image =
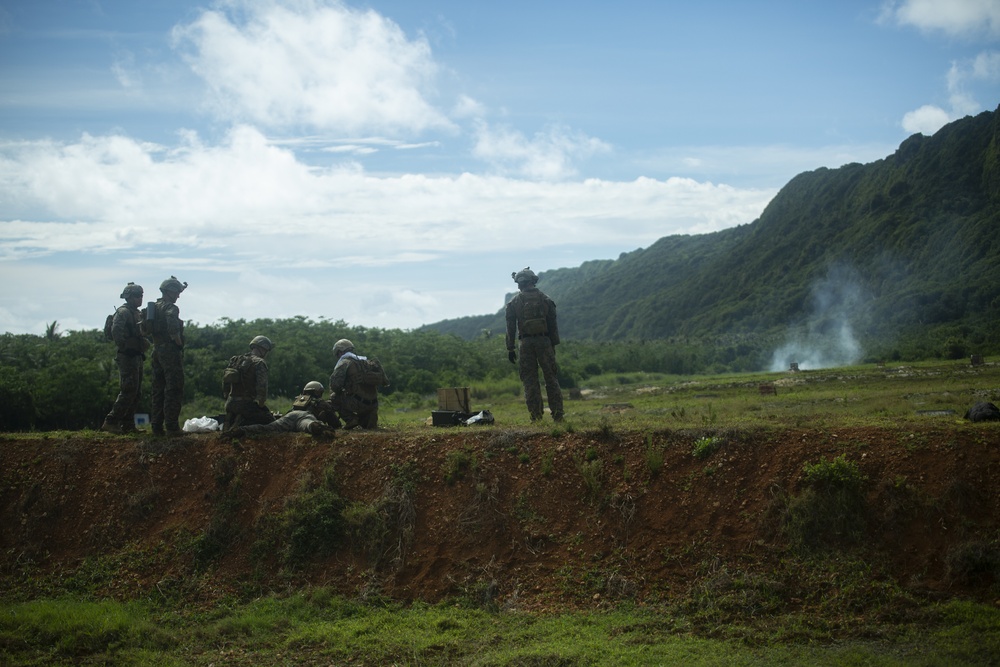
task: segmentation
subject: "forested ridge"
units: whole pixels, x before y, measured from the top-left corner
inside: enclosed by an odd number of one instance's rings
[[[962,345],[991,350],[998,347],[997,321],[1000,314],[1000,242],[997,237],[1000,214],[1000,116],[995,110],[955,121],[931,136],[912,135],[891,155],[875,162],[806,172],[789,181],[754,222],[711,234],[670,236],[613,260],[588,261],[579,267],[541,272],[540,285],[559,305],[561,334],[566,338],[602,341],[626,341],[683,338],[780,336],[790,328],[823,327],[824,311],[848,318],[865,349],[882,348],[880,354],[892,354],[892,347],[924,346],[928,353],[950,337]],[[502,331],[502,312],[437,322],[425,328],[472,338],[483,330]]]

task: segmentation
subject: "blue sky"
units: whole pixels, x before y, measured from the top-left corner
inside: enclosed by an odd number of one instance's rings
[[[949,121],[994,108],[1000,103],[1000,0],[608,2],[534,2],[278,0],[199,2],[155,0],[5,0],[0,9],[0,332],[41,333],[52,320],[63,330],[99,328],[128,280],[142,284],[150,300],[170,274],[191,284],[179,302],[183,318],[206,325],[225,318],[326,318],[363,326],[408,329],[447,318],[495,312],[514,286],[509,275],[527,264],[538,272],[618,256],[668,235],[706,233],[754,221],[778,190],[799,172],[885,158],[912,133],[932,134]]]

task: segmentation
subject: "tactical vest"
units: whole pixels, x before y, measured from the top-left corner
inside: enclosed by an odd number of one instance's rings
[[[155,303],[152,308],[147,311],[147,315],[144,326],[148,329],[156,343],[161,343],[169,341],[168,325],[167,320],[167,308],[168,304],[159,298]]]
[[[256,397],[256,374],[254,370],[255,365],[251,353],[232,356],[223,374],[223,383],[224,395],[228,396],[252,398]]]
[[[521,336],[535,336],[548,334],[547,307],[544,294],[536,289],[520,293],[521,309],[523,321],[519,323]]]

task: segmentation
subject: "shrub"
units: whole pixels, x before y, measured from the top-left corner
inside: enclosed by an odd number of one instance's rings
[[[715,436],[705,436],[695,441],[692,451],[692,455],[696,458],[702,460],[708,458],[718,450],[722,443],[722,439]]]
[[[976,585],[1000,580],[1000,546],[997,542],[977,541],[961,543],[949,550],[946,559],[949,577],[953,580],[964,585]]]
[[[789,500],[785,516],[784,531],[794,548],[812,550],[824,547],[850,546],[858,543],[864,534],[867,509],[863,492],[864,478],[855,462],[848,461],[843,454],[829,461],[824,460],[814,464],[806,464],[803,469],[803,492]]]
[[[601,500],[603,477],[603,467],[601,459],[592,460],[578,457],[576,460],[576,466],[584,481],[586,488],[586,497],[588,501],[596,504]]]
[[[664,452],[662,447],[655,445],[654,440],[652,435],[647,435],[646,439],[645,458],[647,468],[652,476],[658,475],[664,463]]]
[[[474,453],[464,450],[453,450],[447,453],[443,466],[443,471],[444,479],[449,485],[453,484],[457,481],[464,479],[466,474],[470,472],[475,472],[478,467],[478,462]]]
[[[346,530],[346,523],[343,514],[346,504],[336,491],[331,470],[326,470],[321,481],[313,487],[308,480],[303,485],[303,491],[288,499],[280,517],[280,522],[287,542],[283,558],[287,564],[294,566],[312,557],[329,555],[342,544]]]

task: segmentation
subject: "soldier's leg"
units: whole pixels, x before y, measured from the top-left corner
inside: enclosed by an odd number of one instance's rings
[[[282,432],[291,432],[297,430],[300,416],[296,411],[292,411],[275,420],[265,423],[258,423],[250,424],[240,427],[245,434],[252,434]]]
[[[126,415],[130,415],[129,409],[132,404],[135,391],[134,364],[130,362],[135,357],[130,357],[119,352],[116,356],[116,363],[119,373],[119,392],[113,405],[100,429],[109,432],[122,432]]]
[[[151,365],[152,371],[151,394],[151,424],[153,433],[161,436],[164,432],[164,395],[166,383],[165,373],[160,358],[159,349],[153,352]]]
[[[543,406],[538,376],[538,362],[535,347],[529,343],[522,341],[519,358],[519,375],[522,382],[526,404],[531,420],[535,421],[543,417]]]
[[[362,428],[367,429],[373,429],[377,428],[378,420],[378,406],[376,405],[359,414],[359,422]]]
[[[547,349],[539,351],[539,361],[544,378],[548,402],[554,421],[562,421],[564,414],[564,410],[561,389],[558,380],[558,371],[554,348],[549,344]]]
[[[184,383],[182,354],[180,349],[174,349],[162,360],[165,373],[165,381],[163,405],[163,422],[166,432],[180,433],[179,416],[183,399],[183,391]]]
[[[139,408],[143,375],[144,359],[141,355],[129,357],[129,369],[130,375],[127,384],[127,401],[124,407],[124,413],[121,420],[122,431],[127,433],[136,431],[135,422],[135,415]]]

